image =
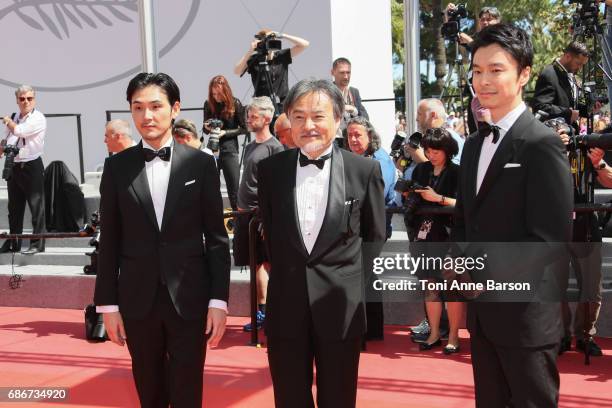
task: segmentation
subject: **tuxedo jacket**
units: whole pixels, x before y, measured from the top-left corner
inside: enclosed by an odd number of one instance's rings
[[[560,117],[564,119],[569,125],[571,122],[571,110],[577,108],[572,93],[572,89],[568,75],[559,64],[556,62],[550,65],[547,65],[539,76],[536,83],[535,90],[531,105],[534,112],[541,110],[549,114],[549,119]]]
[[[571,236],[573,199],[570,171],[563,144],[555,133],[535,119],[527,109],[517,120],[502,140],[490,163],[479,191],[476,193],[478,163],[483,139],[476,134],[472,134],[466,141],[462,155],[455,215],[455,223],[451,237],[452,241],[469,243],[468,248],[475,243],[508,243],[500,246],[504,257],[503,261],[515,274],[528,273],[535,280],[542,278],[543,271],[538,269],[527,271],[521,266],[533,267],[535,257],[547,255],[541,251],[544,243],[554,249],[563,246],[551,244],[569,242]],[[489,339],[500,345],[534,347],[557,342],[561,336],[560,305],[552,302],[506,303],[469,302],[467,324],[470,331],[474,330],[477,321]],[[536,243],[518,247],[510,243]],[[473,273],[474,281],[479,278]]]
[[[99,248],[99,261],[94,300],[96,305],[118,305],[122,315],[131,318],[144,318],[151,309],[160,283],[165,284],[178,314],[185,319],[200,319],[206,312],[210,298],[228,301],[230,264],[228,239],[223,220],[219,180],[213,157],[193,148],[173,143],[171,170],[162,224],[158,225],[147,180],[142,143],[106,159],[100,187],[101,234]]]
[[[279,336],[293,338],[304,335],[311,319],[315,334],[323,340],[334,341],[361,336],[365,330],[364,295],[364,275],[367,271],[362,262],[362,243],[364,257],[368,258],[376,255],[385,239],[385,217],[384,184],[378,162],[334,147],[332,156],[327,206],[322,226],[312,251],[308,253],[301,235],[296,202],[296,173],[299,149],[294,149],[279,153],[259,163],[258,195],[266,240],[268,244],[271,267],[267,298],[265,330],[268,336]]]

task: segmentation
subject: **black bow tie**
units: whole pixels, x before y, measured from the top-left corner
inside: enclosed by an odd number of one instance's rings
[[[492,142],[495,144],[497,143],[500,137],[500,127],[496,126],[497,125],[492,125],[486,122],[478,122],[478,135],[483,138],[483,139],[487,137],[491,134],[493,134]]]
[[[319,169],[323,169],[326,160],[330,158],[331,156],[331,152],[325,155],[320,157],[319,159],[311,160],[300,151],[299,156],[299,163],[301,167],[303,167],[312,164],[319,168]]]
[[[171,147],[165,147],[157,151],[151,150],[153,149],[143,148],[144,158],[146,162],[150,162],[152,160],[156,157],[158,157],[162,160],[165,161],[169,161],[171,156]]]

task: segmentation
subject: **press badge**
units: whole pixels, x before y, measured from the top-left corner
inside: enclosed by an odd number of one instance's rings
[[[431,230],[432,225],[432,221],[431,220],[427,220],[423,222],[422,221],[417,237],[420,240],[426,240],[428,235]]]

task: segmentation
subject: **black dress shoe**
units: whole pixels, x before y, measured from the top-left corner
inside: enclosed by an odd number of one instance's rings
[[[30,247],[29,249],[21,252],[22,254],[27,255],[35,255],[33,254],[44,252],[44,249],[41,249],[37,247]]]
[[[558,354],[558,355],[562,355],[563,353],[571,350],[571,337],[563,337],[561,340],[559,349]]]
[[[420,334],[425,333],[429,334],[430,330],[429,324],[427,319],[423,319],[418,325],[414,327],[410,327],[409,330],[414,334]]]
[[[432,343],[426,343],[428,342],[420,343],[419,345],[419,349],[422,351],[424,351],[432,349],[434,347],[442,346],[441,345],[441,340],[439,337],[437,340]]]
[[[601,356],[604,354],[603,353],[600,347],[592,340],[591,341],[589,345],[589,352],[590,356]],[[577,349],[582,351],[583,353],[585,350],[586,342],[582,339],[578,339],[576,342],[576,347]]]
[[[461,350],[460,349],[459,345],[455,346],[451,344],[447,344],[443,349],[443,353],[446,355],[450,355],[456,353],[457,353]]]

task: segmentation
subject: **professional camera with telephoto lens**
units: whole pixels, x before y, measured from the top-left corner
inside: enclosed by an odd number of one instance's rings
[[[418,183],[412,180],[408,179],[398,179],[396,182],[395,187],[395,191],[402,193],[409,192],[414,192],[417,190],[425,189],[426,187],[422,186]]]
[[[570,137],[570,141],[567,146],[568,151],[579,149],[599,148],[605,150],[612,150],[612,133],[596,133],[581,135],[576,135],[574,129],[566,123],[563,118],[553,118],[542,123],[556,131],[562,130],[562,133],[566,134]]]
[[[458,37],[461,27],[461,19],[468,17],[467,9],[465,4],[459,4],[454,8],[447,10],[448,21],[441,26],[441,32],[444,38],[450,41],[457,41]]]
[[[15,157],[19,154],[20,149],[14,145],[3,144],[2,146],[4,151],[5,157],[5,161],[2,173],[2,179],[8,181],[12,176],[14,164]]]
[[[390,156],[395,160],[403,156],[404,155],[402,147],[406,138],[406,133],[402,131],[398,131],[394,137],[391,144],[391,149]]]
[[[423,134],[419,132],[414,132],[413,134],[409,136],[407,144],[412,148],[415,149],[419,148],[421,144],[423,138]]]
[[[209,119],[204,123],[211,129],[208,141],[207,146],[211,151],[216,152],[219,150],[219,135],[224,122],[218,119]]]

